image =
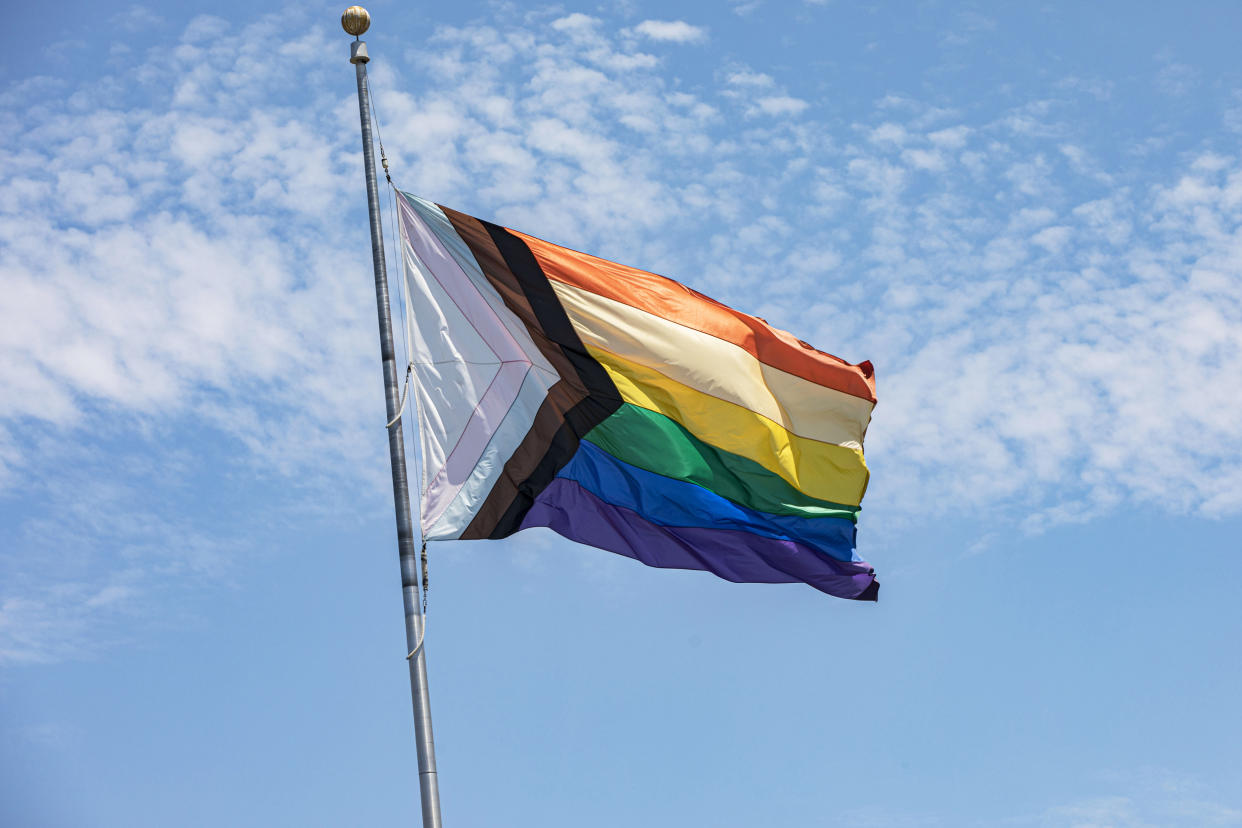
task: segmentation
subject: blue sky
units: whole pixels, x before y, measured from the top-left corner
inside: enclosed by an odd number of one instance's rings
[[[866,443],[872,475],[858,547],[884,583],[878,606],[836,601],[803,586],[730,585],[702,573],[658,571],[533,530],[502,542],[433,544],[428,653],[445,823],[454,826],[1242,826],[1242,671],[1236,651],[1242,622],[1242,73],[1235,57],[1242,7],[1229,3],[870,4],[740,1],[587,5],[372,3],[371,71],[384,143],[401,188],[548,239],[672,276],[852,361],[874,361],[880,399]],[[54,2],[6,11],[0,73],[0,823],[25,826],[390,825],[415,819],[417,796],[353,76],[337,6],[302,4],[260,15],[231,2],[137,6]]]

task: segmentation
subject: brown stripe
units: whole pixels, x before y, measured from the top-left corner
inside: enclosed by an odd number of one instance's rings
[[[564,380],[572,384],[577,384],[578,376],[572,364],[566,357],[560,347],[546,335],[521,285],[509,268],[488,231],[480,220],[438,204],[458,234],[471,250],[484,275],[500,295],[505,304],[523,323],[537,348]],[[586,391],[584,386],[580,389],[585,397]]]
[[[528,512],[537,498],[578,451],[582,438],[614,413],[620,405],[602,405],[592,394],[564,412],[562,425],[552,437],[544,455],[519,489],[509,507],[497,522],[489,537],[496,539],[506,537],[520,529]]]
[[[539,350],[562,377],[552,386],[527,434],[506,463],[500,477],[460,537],[464,539],[504,537],[516,531],[535,498],[576,452],[580,438],[620,406],[621,397],[605,370],[587,352],[541,269],[523,241],[500,227],[441,206],[452,226],[471,250],[481,270],[513,314],[521,320]]]
[[[481,539],[493,537],[498,528],[504,532],[499,537],[507,536],[517,529],[516,525],[501,527],[502,520],[514,508],[526,504],[523,514],[539,491],[532,491],[534,484],[541,491],[546,484],[539,485],[532,478],[565,426],[566,414],[586,398],[585,392],[563,381],[553,385],[537,413],[530,429],[511,457],[506,461],[503,471],[479,510],[460,536],[461,539]],[[512,525],[514,516],[510,515],[508,523]]]
[[[481,222],[491,237],[509,270],[517,280],[541,329],[551,341],[559,346],[589,393],[604,398],[619,398],[616,387],[607,372],[592,355],[588,353],[560,299],[538,261],[527,244],[515,234],[500,226],[487,222]]]

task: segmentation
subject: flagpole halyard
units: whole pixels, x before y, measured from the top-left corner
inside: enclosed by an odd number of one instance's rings
[[[424,620],[419,608],[418,557],[409,505],[409,494],[399,398],[399,384],[392,327],[372,136],[366,65],[369,60],[365,42],[359,39],[370,26],[370,14],[360,6],[351,6],[342,15],[342,28],[356,39],[351,45],[351,63],[355,64],[365,169],[380,343],[385,392],[389,445],[403,597],[411,692],[414,717],[423,828],[442,828],[426,665],[422,636]]]

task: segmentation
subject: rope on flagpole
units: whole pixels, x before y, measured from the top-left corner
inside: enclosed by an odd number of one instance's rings
[[[407,661],[414,658],[424,646],[426,636],[427,618],[428,572],[427,540],[423,540],[420,553],[421,563],[422,605],[422,616],[423,622],[419,641],[406,657]]]
[[[407,363],[407,370],[405,375],[401,399],[398,410],[395,416],[386,424],[385,429],[390,428],[400,420],[405,410],[408,393],[410,378],[412,371],[412,363]]]
[[[372,93],[369,78],[366,79],[366,91],[371,111],[372,118],[376,127],[376,136],[381,152],[381,160],[387,181],[391,187],[392,181],[382,139],[378,114]]]

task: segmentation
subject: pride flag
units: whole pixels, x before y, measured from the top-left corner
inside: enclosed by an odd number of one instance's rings
[[[545,526],[572,540],[637,559],[653,567],[705,570],[733,582],[803,583],[844,599],[876,600],[875,571],[855,553],[856,516],[868,479],[862,443],[875,399],[871,364],[847,364],[752,316],[733,310],[670,279],[567,249],[403,193],[397,203],[410,310],[409,333],[422,458],[421,527],[425,540],[502,538],[529,527]]]

